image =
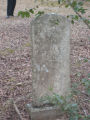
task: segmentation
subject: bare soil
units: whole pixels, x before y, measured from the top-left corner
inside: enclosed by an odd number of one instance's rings
[[[0,120],[19,120],[19,118],[15,111],[9,104],[11,98],[18,102],[16,103],[19,109],[22,116],[23,116],[23,120],[28,120],[30,119],[27,112],[26,111],[25,106],[26,104],[31,102],[32,100],[31,96],[32,90],[31,69],[30,63],[31,59],[30,52],[31,54],[31,50],[30,45],[31,47],[30,38],[30,22],[32,18],[25,18],[23,19],[19,17],[15,17],[8,19],[5,18],[6,14],[6,0],[0,0]],[[86,78],[88,73],[90,73],[90,31],[85,24],[81,21],[77,22],[73,25],[71,25],[71,55],[71,79],[72,83],[76,82],[81,81],[82,78]],[[65,8],[59,8],[55,7],[53,8],[40,6],[40,10],[44,10],[47,12],[54,12],[59,13],[64,15],[71,14],[74,12],[70,9],[66,10]],[[16,16],[19,10],[23,10],[30,5],[31,9],[33,5],[32,0],[27,0],[27,4],[24,0],[17,0],[17,5],[15,10],[15,14]],[[82,106],[86,112],[86,114],[89,114],[90,108],[90,104],[86,101],[84,102],[83,102]],[[86,14],[86,16],[88,16],[90,11],[90,7],[87,3],[85,7],[89,8]],[[82,95],[81,98],[83,100],[87,99],[87,95]],[[85,91],[84,90],[81,85],[80,87],[81,91]],[[82,109],[82,113],[84,114],[83,111]],[[88,59],[87,60],[87,61],[84,60]],[[75,98],[76,99],[77,95]]]

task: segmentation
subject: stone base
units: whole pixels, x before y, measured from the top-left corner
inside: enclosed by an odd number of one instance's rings
[[[60,110],[61,109],[59,109],[56,107],[48,107],[34,108],[31,104],[27,104],[27,109],[31,118],[31,120],[57,120],[55,119],[60,118],[61,114],[62,114]]]

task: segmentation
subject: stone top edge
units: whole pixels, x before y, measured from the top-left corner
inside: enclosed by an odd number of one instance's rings
[[[39,20],[39,18],[42,18],[46,16],[57,16],[62,18],[68,22],[69,24],[70,22],[71,21],[66,18],[68,17],[55,13],[48,13],[44,14],[38,17],[37,16],[32,19],[31,24],[35,21]]]

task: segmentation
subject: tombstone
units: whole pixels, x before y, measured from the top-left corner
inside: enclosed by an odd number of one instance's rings
[[[48,95],[48,96],[52,96],[52,92],[57,94],[61,96],[67,95],[69,93],[70,83],[70,72],[69,68],[70,56],[70,23],[67,19],[66,17],[55,14],[47,14],[43,15],[39,16],[41,17],[36,17],[31,23],[30,33],[32,45],[32,79],[33,83],[32,88],[33,86],[32,99],[32,105],[28,105],[31,115],[32,120],[51,120],[56,118],[56,116],[60,114],[60,111],[59,111],[54,107],[53,106],[47,107],[44,106],[44,101],[41,101],[41,97],[42,98]]]

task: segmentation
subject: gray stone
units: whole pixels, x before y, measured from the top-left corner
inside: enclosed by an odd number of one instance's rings
[[[65,95],[68,94],[68,90],[70,87],[70,72],[69,68],[70,56],[70,22],[66,19],[68,18],[59,15],[53,14],[46,14],[39,17],[38,17],[31,22],[31,27],[30,32],[32,48],[32,71],[33,89],[32,97],[33,99],[33,106],[39,106],[43,105],[43,101],[40,101],[41,98],[47,95],[52,95],[52,91],[57,94],[61,95]]]
[[[59,120],[62,120],[60,118],[62,117],[62,113],[60,109],[61,108],[54,107],[56,106],[52,107],[48,107],[34,108],[31,104],[27,104],[26,109],[27,107],[27,112],[28,110],[31,117],[31,120],[57,120],[55,119],[59,118]],[[65,120],[64,118],[63,120]]]

